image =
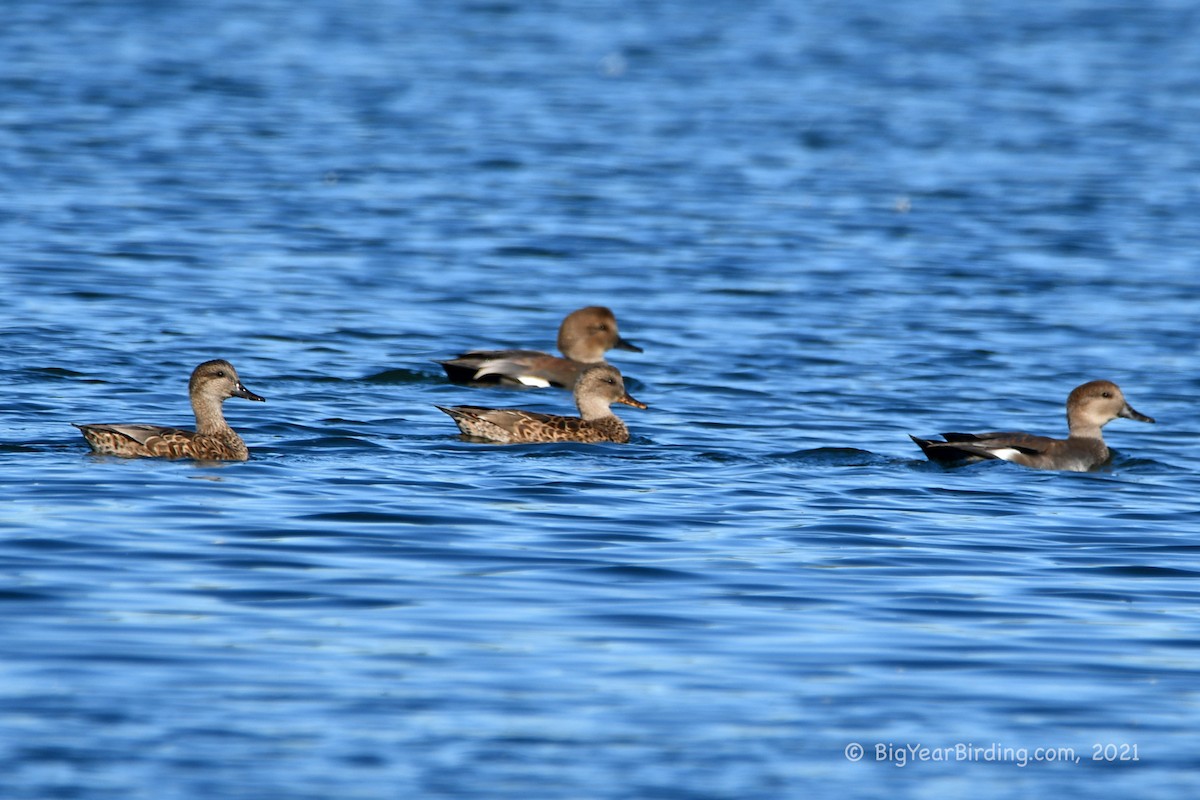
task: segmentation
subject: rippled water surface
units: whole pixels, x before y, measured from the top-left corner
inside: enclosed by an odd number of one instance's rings
[[[1197,791],[1200,570],[1196,322],[1200,299],[1200,16],[1191,2],[922,3],[308,2],[29,2],[6,6],[0,88],[0,347],[0,483],[0,795],[6,799],[425,798],[1185,797]],[[488,445],[465,441],[434,404],[474,403],[570,412],[569,395],[453,387],[433,361],[479,345],[551,348],[562,315],[589,303],[609,305],[642,353],[612,354],[646,411],[618,407],[634,434],[630,445]],[[1095,474],[1039,473],[998,462],[949,471],[927,464],[906,434],[1015,428],[1062,436],[1065,394],[1094,377],[1115,380],[1154,426],[1119,419],[1105,430],[1116,458]],[[227,357],[266,405],[230,399],[225,412],[253,450],[247,464],[206,465],[93,457],[71,422],[140,421],[189,426],[185,379],[199,361]]]

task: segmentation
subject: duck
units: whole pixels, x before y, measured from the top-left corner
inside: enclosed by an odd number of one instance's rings
[[[958,466],[990,459],[1001,459],[1034,469],[1084,472],[1092,470],[1108,462],[1112,454],[1103,439],[1101,429],[1109,422],[1119,417],[1154,424],[1154,419],[1133,409],[1117,385],[1109,380],[1094,380],[1076,387],[1068,396],[1066,405],[1069,434],[1065,440],[1019,432],[957,433],[942,433],[943,441],[930,440],[909,436],[920,447],[928,459],[944,466]]]
[[[602,442],[627,443],[631,437],[623,421],[612,412],[610,404],[619,403],[646,410],[647,405],[628,395],[620,371],[606,363],[585,367],[573,390],[580,417],[559,416],[518,409],[476,407],[472,406],[436,407],[450,416],[464,435],[493,442],[508,443],[541,443],[564,442],[598,443]]]
[[[557,345],[563,356],[559,357],[541,351],[521,349],[468,351],[448,360],[435,362],[441,365],[451,383],[475,386],[503,386],[515,388],[557,388],[572,389],[585,367],[590,364],[605,363],[605,354],[610,348],[641,353],[643,349],[620,336],[615,316],[609,308],[601,306],[589,306],[573,311],[565,317],[559,328]]]
[[[234,366],[228,360],[216,359],[199,364],[192,373],[189,382],[189,396],[196,420],[196,431],[139,423],[72,424],[79,429],[95,454],[132,458],[191,459],[209,461],[246,461],[249,456],[248,448],[239,435],[230,428],[223,415],[222,406],[224,399],[238,397],[252,401],[265,402],[265,398],[248,390],[242,383]]]

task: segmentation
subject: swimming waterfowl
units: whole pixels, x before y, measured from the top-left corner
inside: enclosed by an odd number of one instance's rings
[[[605,352],[613,348],[642,353],[641,348],[622,338],[613,312],[606,307],[590,306],[573,311],[563,321],[559,329],[557,345],[563,357],[554,356],[540,351],[519,349],[469,351],[447,361],[439,361],[451,382],[466,385],[496,385],[539,388],[554,387],[572,389],[585,366],[595,363],[604,363]]]
[[[581,417],[566,417],[516,409],[494,409],[469,406],[437,407],[452,418],[464,434],[501,443],[599,442],[624,443],[630,441],[627,427],[610,409],[611,403],[621,403],[642,409],[648,407],[627,394],[620,371],[608,364],[586,366],[575,386],[573,395]]]
[[[1080,385],[1071,392],[1067,400],[1068,438],[1064,440],[1018,432],[962,433],[941,433],[945,441],[926,440],[909,435],[930,460],[946,466],[957,466],[989,459],[1004,459],[1030,468],[1071,471],[1088,471],[1107,462],[1111,452],[1102,438],[1101,427],[1118,417],[1151,423],[1155,420],[1134,410],[1127,402],[1120,388],[1110,381],[1098,380]]]
[[[224,359],[206,361],[195,368],[189,382],[189,396],[196,420],[197,430],[192,431],[147,424],[76,424],[95,453],[133,458],[140,457],[154,457],[180,459],[244,461],[248,459],[248,450],[243,440],[229,426],[223,416],[222,403],[228,397],[239,397],[253,401],[266,402],[264,398],[250,391],[243,386],[233,365]]]

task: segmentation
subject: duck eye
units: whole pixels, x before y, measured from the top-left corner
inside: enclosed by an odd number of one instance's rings
[[[1102,392],[1102,397],[1107,398],[1111,398],[1112,396],[1111,392],[1107,391],[1103,391],[1105,392]]]
[[[219,377],[223,378],[227,376],[224,370],[219,370],[214,374],[218,377]]]

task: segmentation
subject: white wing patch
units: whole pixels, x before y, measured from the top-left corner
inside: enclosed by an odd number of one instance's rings
[[[475,372],[474,379],[478,380],[487,375],[498,375],[505,379],[514,380],[525,386],[540,388],[549,388],[552,384],[544,378],[526,374],[522,374],[518,371],[525,369],[525,365],[506,359],[486,363]]]
[[[1017,456],[1021,455],[1021,452],[1013,448],[1000,448],[994,449],[988,448],[987,452],[997,458],[1009,461],[1014,461]]]

